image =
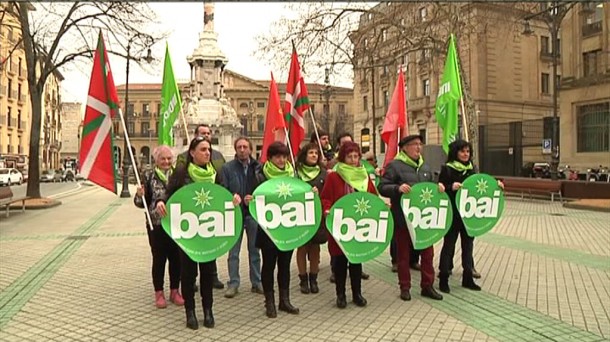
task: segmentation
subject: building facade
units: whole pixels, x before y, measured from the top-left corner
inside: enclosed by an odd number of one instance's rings
[[[258,156],[261,152],[269,88],[269,81],[254,80],[238,73],[225,69],[223,90],[231,105],[236,111],[243,127],[242,134],[250,138],[255,148],[253,155]],[[151,152],[157,145],[157,133],[158,113],[160,112],[161,84],[133,84],[129,83],[129,107],[126,113],[126,124],[135,157],[138,163],[147,164],[152,161]],[[352,132],[353,123],[353,113],[352,108],[353,94],[352,89],[316,84],[307,84],[311,106],[315,118],[319,118],[318,128],[331,132],[331,139],[344,131]],[[115,120],[114,124],[115,140],[115,148],[118,160],[122,160],[123,140],[123,130],[119,120]],[[312,118],[308,114],[305,119],[307,140],[313,129]],[[183,97],[189,93],[189,82],[177,82]],[[125,85],[119,85],[117,89],[119,98],[125,100]],[[278,88],[283,104],[283,95],[285,91],[285,83],[278,83]],[[194,132],[189,132],[190,137]]]
[[[27,73],[25,57],[25,52],[19,42],[21,38],[21,32],[17,21],[10,11],[6,11],[0,26],[0,167],[15,167],[23,170],[28,164],[28,150],[30,134],[31,110],[27,78]],[[3,10],[9,4],[1,4]]]
[[[78,159],[78,155],[80,148],[80,141],[83,118],[82,113],[82,104],[78,102],[65,102],[61,104],[62,110],[62,118],[61,125],[62,123],[61,140],[61,165],[65,168],[74,167],[73,162]]]
[[[42,112],[40,132],[40,155],[39,157],[42,170],[50,169],[57,170],[63,167],[61,161],[62,139],[62,120],[61,87],[61,83],[64,79],[59,71],[53,71],[48,78],[43,89],[42,104]]]
[[[405,71],[407,109],[409,132],[421,134],[430,149],[441,144],[442,134],[435,117],[435,104],[444,65],[449,33],[455,32],[463,86],[465,107],[478,122],[478,156],[482,171],[503,175],[519,175],[523,164],[529,161],[550,161],[550,156],[542,153],[542,140],[551,134],[552,98],[551,94],[554,80],[550,79],[551,69],[548,38],[546,42],[538,37],[548,37],[548,28],[541,22],[533,22],[534,36],[522,35],[522,17],[529,12],[513,4],[487,3],[445,3],[441,4],[392,2],[380,4],[361,16],[359,28],[351,37],[354,47],[355,66],[354,93],[356,141],[363,143],[376,142],[375,152],[383,154],[385,147],[379,136],[393,92],[399,67]],[[412,44],[406,46],[404,37],[407,33]]]
[[[608,167],[610,162],[610,7],[607,2],[589,2],[580,4],[568,13],[561,25],[563,41],[561,53],[563,76],[560,93],[560,106],[561,110],[560,121],[560,162],[581,171],[601,165]]]

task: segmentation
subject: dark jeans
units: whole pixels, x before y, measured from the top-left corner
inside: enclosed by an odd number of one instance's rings
[[[349,272],[352,291],[352,294],[355,295],[361,294],[361,288],[362,264],[355,264],[349,263],[348,259],[343,255],[338,256],[333,256],[333,263],[332,267],[334,271],[335,275],[335,279],[336,295],[345,295],[345,290],[347,273],[349,267]]]
[[[162,291],[164,287],[164,282],[166,261],[169,261],[169,267],[170,289],[178,289],[180,284],[180,249],[171,237],[165,232],[161,226],[154,226],[154,230],[147,229],[148,239],[152,255],[152,275],[154,290],[157,291]]]
[[[278,287],[281,290],[288,290],[290,283],[290,267],[293,251],[281,251],[274,247],[261,249],[262,255],[262,260],[261,279],[264,292],[272,292],[274,289],[274,275],[276,264],[278,269],[277,277]]]
[[[453,224],[448,233],[445,235],[439,263],[439,277],[449,277],[449,272],[453,267],[453,259],[455,252],[455,245],[459,234],[461,243],[462,265],[465,276],[472,275],[473,263],[473,244],[474,238],[470,237],[462,224]]]
[[[198,272],[198,269],[201,274],[200,279],[200,286],[199,286],[202,303],[204,309],[211,309],[213,304],[213,282],[217,273],[215,260],[204,263],[197,263],[192,260],[182,251],[180,251],[182,273],[181,271],[181,280],[182,284],[187,284],[186,286],[182,285],[182,294],[185,301],[185,310],[195,310],[194,290],[194,286]]]

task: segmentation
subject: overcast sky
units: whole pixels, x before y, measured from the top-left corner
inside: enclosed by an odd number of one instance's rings
[[[268,32],[271,22],[279,17],[284,9],[284,5],[280,3],[215,3],[215,31],[219,33],[219,45],[229,60],[227,68],[254,79],[269,79],[270,66],[255,59],[253,53],[257,47],[254,38],[257,34]],[[175,75],[178,80],[188,80],[190,70],[185,57],[191,54],[198,44],[198,35],[203,29],[203,3],[175,3],[150,3],[150,7],[156,12],[164,28],[170,32],[168,41]],[[75,101],[86,103],[91,68],[90,64],[84,69],[64,72],[65,79],[62,83],[64,103]],[[162,79],[162,64],[165,42],[156,43],[154,51],[154,57],[160,60],[158,68],[147,68],[143,70],[134,62],[130,63],[129,83],[160,83]],[[116,85],[125,84],[125,60],[111,55],[110,61]]]

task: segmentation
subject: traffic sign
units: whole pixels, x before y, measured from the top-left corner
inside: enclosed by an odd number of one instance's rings
[[[543,139],[542,142],[542,153],[545,154],[551,154],[552,150],[552,140],[550,139]]]

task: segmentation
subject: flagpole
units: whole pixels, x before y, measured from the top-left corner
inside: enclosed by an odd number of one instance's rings
[[[291,161],[293,168],[295,171],[296,173],[296,166],[294,156],[291,145],[290,140],[288,137],[288,131],[286,127],[284,127],[284,131],[287,138],[286,140],[288,148],[290,152]]]
[[[461,97],[460,100],[461,110],[462,114],[462,118],[464,130],[464,134],[465,140],[470,142],[469,137],[468,123],[466,119],[465,109],[464,104],[463,97]]]
[[[312,110],[311,112],[311,108],[308,108],[312,121],[316,137],[320,151],[320,152],[322,155],[323,158],[324,156],[324,152],[320,141],[320,137],[318,132],[316,122]]]
[[[138,187],[142,187],[141,181],[140,179],[132,149],[131,150],[131,145],[126,126],[123,114],[121,109],[119,107],[118,111],[123,129],[126,145],[127,143],[129,154],[133,168],[137,184]],[[148,205],[146,201],[145,196],[142,196],[142,199],[145,211],[146,217],[151,231],[155,228],[153,228],[152,220],[150,216]]]
[[[180,111],[181,117],[185,132],[185,137],[188,143],[189,137],[188,130],[184,112],[183,109],[183,108],[181,105]],[[175,145],[175,142],[174,143]]]

